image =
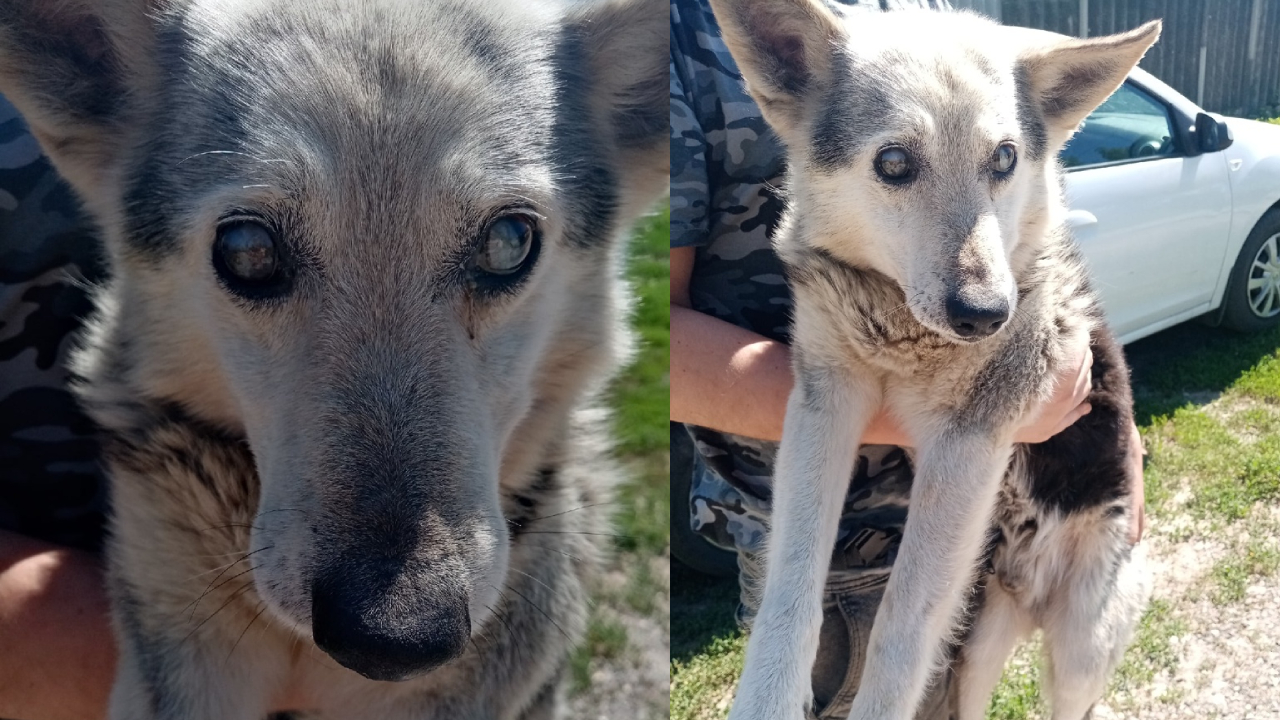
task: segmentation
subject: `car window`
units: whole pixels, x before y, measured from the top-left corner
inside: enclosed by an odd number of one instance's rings
[[[1068,168],[1103,163],[1171,155],[1175,152],[1173,134],[1168,108],[1137,87],[1126,83],[1088,117],[1060,154],[1063,166]]]

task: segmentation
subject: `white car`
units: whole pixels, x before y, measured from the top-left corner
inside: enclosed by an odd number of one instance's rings
[[[1125,84],[1089,117],[1059,156],[1067,169],[1066,196],[1070,210],[1067,219],[1086,258],[1110,324],[1123,344],[1197,316],[1241,330],[1260,330],[1280,323],[1280,126],[1242,119],[1213,117],[1149,73],[1135,69]]]

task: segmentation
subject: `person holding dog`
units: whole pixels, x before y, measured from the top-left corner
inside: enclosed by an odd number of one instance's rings
[[[705,0],[672,0],[671,59],[671,196],[672,200],[671,277],[671,419],[684,424],[695,446],[690,497],[676,500],[690,503],[693,529],[711,543],[737,553],[741,593],[738,621],[748,631],[759,603],[764,574],[762,550],[768,524],[773,464],[793,379],[788,344],[790,299],[781,262],[771,249],[770,236],[782,211],[783,152],[743,85]],[[914,443],[889,415],[882,413],[861,438],[849,438],[862,445],[845,502],[824,596],[824,618],[812,681],[814,710],[821,720],[846,718],[860,678],[865,644],[894,559],[908,509],[912,471],[904,449]],[[1057,394],[1028,419],[1016,438],[1022,443],[1044,442],[1088,413],[1092,358],[1087,345],[1081,345],[1075,366],[1057,379]],[[1130,540],[1136,543],[1143,530],[1141,441],[1130,443],[1135,505]],[[937,682],[917,717],[948,718],[952,705],[952,682]],[[879,11],[900,7],[937,7],[935,0],[895,0],[870,4],[853,0],[844,13]]]

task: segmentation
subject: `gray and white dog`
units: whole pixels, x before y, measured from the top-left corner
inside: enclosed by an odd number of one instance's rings
[[[667,168],[666,9],[656,0],[626,0],[565,6],[517,0],[10,0],[0,5],[0,89],[24,114],[41,144],[101,226],[111,272],[76,364],[80,398],[100,427],[113,496],[108,575],[121,656],[109,714],[114,720],[249,720],[265,716],[274,697],[306,697],[323,718],[541,720],[557,717],[567,656],[585,629],[588,583],[608,531],[607,498],[614,471],[604,458],[591,400],[625,351],[622,239],[631,224],[663,191]]]
[[[867,660],[850,718],[911,719],[951,640],[962,640],[955,669],[960,720],[981,719],[1012,645],[1036,628],[1044,631],[1054,719],[1081,720],[1098,699],[1130,639],[1148,595],[1142,548],[1129,545],[1131,483],[1126,473],[1132,412],[1127,370],[1063,224],[1065,213],[1056,154],[1086,115],[1114,91],[1160,33],[1158,21],[1121,35],[1084,40],[1006,28],[970,13],[902,12],[842,19],[817,0],[711,0],[727,44],[788,155],[788,207],[775,241],[794,288],[794,389],[790,398],[776,473],[767,580],[731,719],[777,720],[803,717],[822,615],[820,595],[855,449],[847,440],[860,434],[879,407],[886,406],[918,443],[910,511],[899,553],[869,640]],[[1048,443],[1014,446],[1014,431],[1031,407],[1051,394],[1053,379],[1087,337],[1094,355],[1091,413]]]

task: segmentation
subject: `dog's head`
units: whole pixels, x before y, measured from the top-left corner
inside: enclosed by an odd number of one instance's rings
[[[850,264],[883,272],[898,283],[916,320],[933,331],[957,341],[976,341],[997,332],[1017,308],[1016,272],[1034,253],[1059,204],[1056,154],[1086,116],[1117,88],[1161,31],[1157,20],[1125,34],[1083,40],[1005,27],[972,14],[923,12],[833,14],[820,0],[712,0],[724,37],[765,117],[788,148],[794,222],[804,230],[795,237],[817,245]]]
[[[567,413],[615,358],[620,237],[666,184],[666,9],[655,0],[623,0],[561,7],[518,0],[415,2],[404,0],[17,0],[0,6],[0,88],[23,112],[43,147],[102,225],[113,274],[99,322],[112,357],[84,374],[132,388],[146,400],[170,403],[246,438],[260,474],[262,513],[255,522],[256,586],[277,618],[313,636],[337,660],[370,677],[397,680],[456,656],[488,619],[506,576],[508,535],[499,487],[517,488],[529,478]]]

